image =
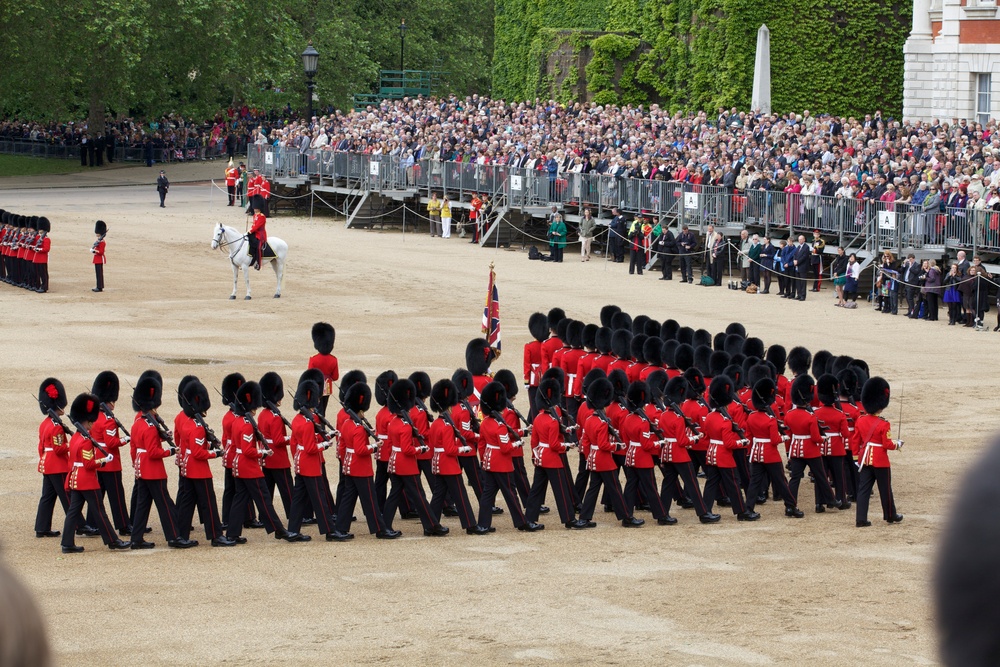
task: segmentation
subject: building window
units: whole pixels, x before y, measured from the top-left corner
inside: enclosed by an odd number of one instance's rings
[[[977,76],[976,101],[976,118],[979,123],[985,127],[989,121],[990,116],[991,100],[992,76],[990,73],[979,73]]]

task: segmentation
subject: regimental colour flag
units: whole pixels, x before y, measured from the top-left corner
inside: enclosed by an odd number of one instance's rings
[[[500,306],[494,266],[491,262],[488,288],[482,322],[482,332],[485,336],[490,346],[495,352],[495,357],[500,358],[501,350]]]

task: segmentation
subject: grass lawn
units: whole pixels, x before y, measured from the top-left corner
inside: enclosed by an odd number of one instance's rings
[[[79,160],[35,158],[26,156],[6,155],[0,155],[0,177],[74,173],[86,169],[80,166]]]

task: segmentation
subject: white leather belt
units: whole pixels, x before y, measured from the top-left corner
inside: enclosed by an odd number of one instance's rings
[[[273,444],[273,440],[271,439],[265,439],[266,443],[269,444]]]
[[[242,449],[237,448],[236,451],[235,449],[236,454],[242,454]]]
[[[297,451],[304,451],[304,446],[300,445],[296,447]]]
[[[766,443],[772,442],[770,438],[753,438],[753,444]]]
[[[446,450],[443,448],[438,448],[437,447],[433,448],[434,453],[435,452],[443,452]]]
[[[344,452],[354,454],[355,452],[356,451],[352,448],[348,448],[344,450],[346,451]]]
[[[499,449],[501,448],[497,445],[487,444],[486,447],[488,449]]]
[[[43,451],[48,452],[54,451],[54,448],[48,447],[47,447],[43,449]]]
[[[145,453],[148,451],[145,449],[137,448],[136,451],[136,453]]]
[[[388,440],[388,436],[386,435],[378,435],[378,439],[381,440]]]
[[[674,438],[663,438],[664,442],[669,443],[674,443],[678,442],[678,439]]]
[[[82,462],[74,462],[73,465],[73,467],[77,467],[81,468],[85,466],[84,465]]]
[[[392,449],[393,452],[400,452],[403,450],[399,447],[393,446]]]
[[[808,440],[812,437],[808,435],[792,435],[792,440],[795,441],[803,441]]]
[[[550,444],[548,443],[544,443],[540,442],[537,446],[537,448],[550,448]]]
[[[710,439],[710,444],[715,445],[723,445],[725,441],[714,439]]]
[[[630,441],[629,444],[630,447],[640,447],[641,445],[642,444],[636,441]]]

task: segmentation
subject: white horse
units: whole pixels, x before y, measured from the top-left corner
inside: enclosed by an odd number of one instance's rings
[[[251,259],[249,251],[249,243],[245,235],[230,227],[217,222],[211,248],[227,252],[233,269],[233,291],[229,299],[235,301],[239,271],[243,270],[246,288],[245,300],[251,300],[250,278],[251,266]],[[266,243],[274,252],[275,258],[263,258],[262,262],[269,262],[276,273],[277,287],[273,298],[281,298],[281,293],[283,276],[288,247],[284,241],[276,237],[269,236]]]

